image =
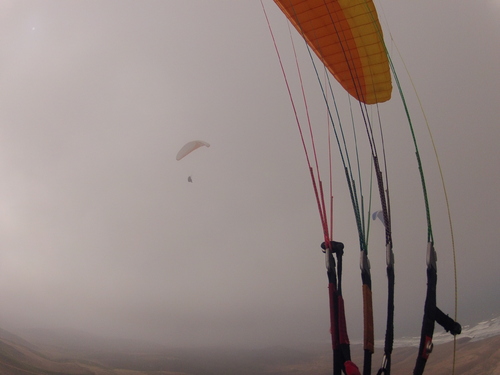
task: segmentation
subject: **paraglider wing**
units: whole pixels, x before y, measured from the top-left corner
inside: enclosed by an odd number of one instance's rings
[[[378,218],[382,223],[385,227],[385,222],[382,209],[378,211],[373,212],[372,216],[372,220],[376,220]]]
[[[176,158],[177,162],[195,150],[199,148],[204,146],[206,147],[210,147],[210,144],[206,142],[198,140],[197,140],[186,143],[182,148],[181,148],[177,154]]]
[[[392,88],[390,69],[381,28],[375,8],[372,0],[275,0],[275,2],[329,70],[349,94],[365,104],[373,104],[390,100]]]

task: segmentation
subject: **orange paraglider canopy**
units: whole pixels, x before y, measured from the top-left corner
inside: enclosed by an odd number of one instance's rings
[[[320,59],[348,93],[365,104],[373,104],[390,100],[392,88],[390,70],[381,28],[375,8],[372,0],[274,0]]]

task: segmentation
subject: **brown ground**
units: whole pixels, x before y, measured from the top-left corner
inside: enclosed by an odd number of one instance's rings
[[[36,345],[4,331],[0,330],[0,375],[44,374],[49,375],[135,375],[143,374],[154,375],[221,375],[225,374],[250,375],[324,375],[331,374],[331,355],[327,345],[305,347],[300,349],[276,348],[269,348],[265,350],[205,349],[194,349],[190,350],[170,349],[149,345],[94,342],[89,337],[83,338],[74,337],[65,341],[49,340],[45,343],[35,339]],[[467,337],[457,341],[455,375],[500,375],[500,336],[496,336],[472,343]],[[453,343],[435,346],[426,366],[425,374],[452,374]],[[392,371],[392,375],[411,374],[416,354],[416,347],[394,349]],[[362,349],[358,346],[352,346],[353,359],[356,363],[361,364]],[[381,358],[381,349],[378,349],[373,358],[373,375],[377,371]]]

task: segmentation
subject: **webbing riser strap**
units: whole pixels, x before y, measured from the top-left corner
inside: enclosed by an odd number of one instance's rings
[[[419,375],[423,374],[427,359],[432,350],[433,345],[432,343],[432,339],[434,331],[436,312],[436,297],[437,275],[437,271],[435,265],[435,251],[431,242],[429,245],[428,251],[427,280],[427,287],[426,298],[424,308],[424,315],[422,325],[420,342],[418,355],[413,374],[415,375]]]

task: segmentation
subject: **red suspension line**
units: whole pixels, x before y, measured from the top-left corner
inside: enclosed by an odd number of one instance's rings
[[[330,234],[328,228],[327,210],[326,209],[322,184],[320,176],[318,161],[307,103],[305,96],[304,88],[293,41],[292,43],[296,64],[298,71],[305,109],[307,117],[312,147],[316,168],[317,180],[314,174],[304,136],[301,124],[291,90],[287,75],[284,68],[280,53],[279,52],[274,34],[262,0],[261,0],[261,4],[278,58],[283,77],[285,82],[297,125],[309,169],[315,195],[325,238],[325,243],[330,243]]]

